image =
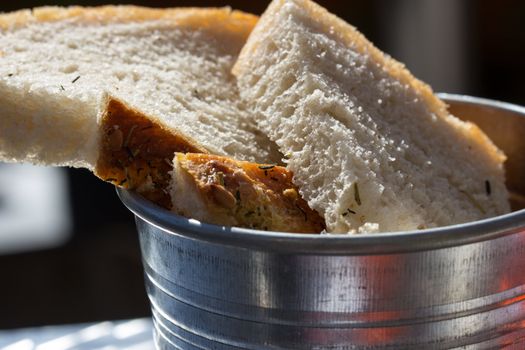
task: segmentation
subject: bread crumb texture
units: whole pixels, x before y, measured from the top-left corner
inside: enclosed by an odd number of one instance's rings
[[[248,40],[234,68],[243,98],[248,102],[259,127],[277,143],[282,153],[288,155],[287,168],[292,171],[303,198],[325,218],[328,233],[352,233],[414,230],[461,223],[498,215],[509,211],[508,196],[504,182],[503,155],[477,126],[461,121],[448,113],[444,104],[435,96],[427,85],[416,79],[398,62],[379,51],[354,28],[313,2],[306,0],[274,0],[263,15]],[[491,189],[490,193],[486,190],[488,182]]]
[[[198,150],[254,161],[271,161],[279,158],[279,154],[265,136],[257,131],[240,100],[235,80],[230,71],[244,42],[257,20],[256,16],[228,9],[153,9],[131,6],[106,6],[93,8],[75,7],[64,8],[46,7],[0,15],[0,38],[2,45],[0,59],[0,158],[5,161],[29,161],[42,164],[80,166],[96,170],[100,149],[101,136],[106,127],[101,124],[106,112],[108,97],[119,101],[170,133],[181,135]]]

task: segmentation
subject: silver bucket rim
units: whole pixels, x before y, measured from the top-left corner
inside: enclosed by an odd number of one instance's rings
[[[429,229],[369,234],[347,235],[333,235],[273,232],[235,227],[228,227],[203,223],[197,220],[185,218],[158,206],[145,199],[139,194],[117,187],[117,194],[127,208],[144,221],[169,233],[212,243],[236,246],[251,249],[284,253],[327,255],[361,255],[402,253],[438,249],[480,242],[519,232],[525,230],[525,209],[490,218],[472,222]],[[444,93],[437,94],[445,101],[477,104],[515,112],[525,118],[525,108],[514,104],[476,97]]]

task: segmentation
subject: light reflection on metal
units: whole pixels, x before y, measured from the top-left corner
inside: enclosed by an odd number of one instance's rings
[[[119,190],[119,196],[136,217],[144,264],[147,290],[152,306],[156,340],[160,348],[194,349],[199,348],[230,349],[236,348],[345,349],[442,349],[455,348],[482,349],[507,347],[517,349],[525,348],[525,209],[482,221],[422,231],[351,236],[307,235],[265,232],[209,225],[180,217],[159,208],[130,192]],[[508,155],[508,184],[511,191],[525,195],[525,162],[521,162],[525,145],[525,110],[521,107],[462,96],[443,95],[459,115],[476,121]],[[511,138],[512,133],[518,133],[522,137]],[[496,121],[499,128],[489,128]]]

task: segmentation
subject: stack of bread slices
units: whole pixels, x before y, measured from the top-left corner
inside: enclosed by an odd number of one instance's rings
[[[470,221],[509,212],[503,165],[505,156],[476,125],[454,118],[426,84],[413,77],[402,65],[378,50],[357,30],[310,0],[274,0],[261,17],[227,9],[152,9],[130,6],[39,8],[0,15],[0,160],[87,168],[103,180],[136,191],[167,209],[209,223],[285,232],[367,233],[421,229]],[[486,183],[490,184],[491,194],[486,193]]]

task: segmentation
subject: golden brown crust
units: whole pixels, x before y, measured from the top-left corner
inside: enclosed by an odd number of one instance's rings
[[[85,7],[76,6],[68,7],[37,7],[32,10],[22,10],[0,15],[0,29],[5,30],[27,26],[32,23],[45,22],[53,22],[65,20],[73,20],[89,24],[99,24],[161,20],[166,20],[172,22],[176,25],[199,28],[218,29],[222,31],[227,30],[247,37],[257,20],[257,16],[239,11],[233,11],[229,8],[174,8],[158,9],[127,5],[115,6]]]
[[[165,128],[153,119],[115,98],[109,97],[101,121],[100,132],[101,138],[99,156],[94,173],[103,180],[110,182],[121,187],[136,190],[150,200],[168,209],[171,207],[171,200],[167,189],[171,178],[169,173],[172,169],[172,159],[175,152],[208,152],[194,141],[185,136]]]
[[[446,105],[438,98],[434,94],[430,86],[417,79],[407,70],[403,64],[386,55],[376,47],[361,33],[354,27],[317,4],[309,0],[296,0],[305,9],[310,17],[316,19],[316,24],[345,44],[352,47],[360,53],[370,56],[372,61],[377,62],[393,77],[417,91],[433,113],[445,119],[448,115]],[[277,17],[275,15],[287,1],[283,0],[275,0],[270,5],[261,19],[250,35],[246,44],[243,48],[235,65],[232,70],[234,75],[239,76],[249,68],[249,60],[261,43],[261,39],[270,28],[274,26],[273,20]],[[480,145],[487,154],[500,163],[507,158],[478,127],[467,121],[468,126],[465,131],[471,139]]]
[[[199,154],[191,153],[183,154],[177,153],[175,160],[178,164],[175,170],[185,174],[173,174],[190,180],[180,184],[186,192],[190,187],[195,192],[190,195],[187,191],[184,198],[177,198],[177,193],[172,192],[174,203],[173,209],[184,215],[195,217],[196,211],[191,208],[206,208],[199,211],[197,219],[210,223],[252,228],[271,231],[284,232],[319,233],[325,228],[324,220],[299,196],[297,188],[292,182],[292,173],[284,167],[271,164],[261,164],[239,161],[225,157],[206,154]],[[199,203],[188,203],[189,198],[198,198]]]
[[[32,21],[33,18],[30,10],[25,9],[17,11],[8,13],[0,14],[0,30],[8,30],[12,28],[18,28],[26,25]]]

